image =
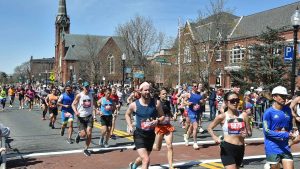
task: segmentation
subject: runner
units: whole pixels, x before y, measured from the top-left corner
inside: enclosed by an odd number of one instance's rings
[[[11,85],[8,91],[8,94],[10,99],[10,103],[9,107],[14,107],[12,106],[15,99],[15,90],[14,85]]]
[[[243,161],[244,154],[245,148],[245,137],[252,135],[248,118],[246,113],[240,114],[240,116],[238,110],[238,105],[240,101],[237,94],[234,92],[227,92],[224,97],[224,103],[226,104],[227,110],[226,112],[220,114],[209,124],[208,128],[208,132],[216,143],[220,144],[221,152],[220,154],[222,162],[226,169],[238,169]],[[224,136],[220,137],[216,136],[213,129],[220,124],[221,124]]]
[[[54,125],[56,120],[56,116],[58,115],[58,104],[57,106],[58,97],[56,93],[57,92],[55,88],[52,88],[51,93],[52,94],[48,94],[48,96],[46,98],[46,103],[48,107],[50,116],[49,128],[50,126],[53,129],[55,129]]]
[[[27,99],[29,106],[29,111],[32,111],[33,107],[33,104],[35,96],[35,91],[33,90],[31,85],[29,85],[25,95]]]
[[[40,94],[40,98],[42,113],[42,120],[46,120],[45,115],[47,114],[48,108],[46,101],[46,97],[48,96],[49,92],[46,88],[46,85],[43,85],[43,89],[41,90],[39,96]]]
[[[63,136],[68,123],[69,123],[68,134],[67,140],[66,141],[70,144],[72,144],[73,143],[72,138],[73,126],[74,116],[74,112],[71,106],[75,96],[74,95],[72,88],[70,85],[66,85],[65,90],[65,92],[61,94],[58,100],[58,106],[61,106],[61,118],[62,124],[60,133],[62,137]]]
[[[1,111],[4,111],[5,109],[6,100],[7,94],[4,88],[5,87],[0,87],[0,101],[2,106]]]
[[[264,141],[266,156],[266,162],[267,160],[266,166],[270,165],[271,169],[280,169],[280,163],[282,163],[284,169],[290,169],[294,168],[293,157],[291,150],[288,143],[289,138],[293,138],[297,137],[292,132],[292,116],[291,109],[285,105],[286,99],[288,95],[286,87],[280,86],[276,86],[272,91],[272,97],[274,101],[273,105],[264,112],[263,119],[263,130],[265,138]]]
[[[83,86],[83,91],[76,95],[75,99],[72,104],[72,108],[74,112],[78,119],[78,130],[79,130],[75,139],[75,142],[78,144],[80,140],[80,137],[85,138],[86,138],[85,147],[83,151],[83,152],[86,156],[90,156],[92,154],[91,153],[88,149],[91,142],[92,135],[93,121],[93,98],[92,94],[89,93],[89,83],[84,81]]]
[[[155,134],[154,129],[158,122],[164,120],[163,112],[162,107],[160,101],[150,98],[150,86],[148,82],[143,82],[139,88],[141,94],[141,98],[130,104],[125,114],[126,121],[129,129],[129,132],[133,133],[133,125],[131,120],[131,116],[135,111],[136,115],[136,129],[133,134],[134,136],[134,142],[139,156],[134,162],[130,163],[130,168],[135,169],[142,164],[142,168],[145,169],[149,167],[150,163],[150,158],[149,156],[152,150],[155,139]]]
[[[110,98],[113,102],[115,106],[115,107],[112,118],[112,124],[110,132],[111,132],[110,135],[112,139],[116,139],[116,136],[112,133],[114,132],[116,120],[119,114],[120,108],[120,99],[118,95],[117,96],[117,91],[115,87],[112,87],[111,92]]]
[[[186,134],[184,134],[184,139],[185,143],[188,147],[189,143],[188,139],[192,131],[193,137],[193,142],[194,140],[193,147],[195,150],[199,149],[199,147],[197,143],[197,134],[198,124],[200,116],[200,110],[201,112],[200,105],[202,98],[202,96],[197,92],[198,87],[197,83],[193,82],[192,85],[192,90],[191,92],[186,94],[184,104],[186,106],[188,106],[188,117],[186,121]]]
[[[17,88],[18,97],[19,101],[19,109],[24,109],[24,102],[25,90],[22,85],[18,85],[20,86]]]
[[[102,147],[109,148],[108,141],[110,137],[112,127],[113,113],[115,112],[116,106],[115,108],[115,103],[111,97],[111,92],[112,90],[108,88],[105,92],[105,97],[102,97],[98,103],[100,110],[96,112],[100,115],[101,129],[101,137],[99,140],[99,145]]]
[[[166,89],[162,89],[161,91],[160,89],[160,96],[159,94],[161,105],[162,103],[162,108],[165,116],[164,120],[159,122],[155,129],[156,136],[155,141],[153,146],[153,150],[155,150],[160,151],[161,149],[163,139],[165,140],[167,148],[167,155],[169,166],[170,169],[173,169],[173,148],[172,144],[173,140],[173,132],[175,129],[171,124],[170,122],[173,116],[172,111],[171,113],[170,101],[167,100],[167,93]]]

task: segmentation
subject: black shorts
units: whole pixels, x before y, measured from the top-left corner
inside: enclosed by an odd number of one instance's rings
[[[88,129],[86,128],[89,127],[93,128],[93,123],[94,121],[92,115],[90,115],[86,117],[78,117],[78,122],[77,120],[78,124],[78,127],[79,131],[84,130]]]
[[[24,99],[24,95],[19,95],[19,101],[20,101]]]
[[[53,108],[49,107],[49,114],[52,114],[56,116],[58,115],[58,108],[56,107],[57,108]]]
[[[112,127],[112,115],[102,115],[100,118],[100,122],[102,126]]]
[[[136,149],[144,148],[148,151],[152,151],[153,146],[155,139],[155,134],[154,130],[148,131],[143,130],[138,128],[136,128],[136,130],[134,132],[133,136]]]
[[[243,145],[236,145],[229,143],[225,141],[222,141],[220,146],[221,148],[221,159],[224,166],[232,165],[233,164],[237,164],[235,165],[240,166],[243,160],[245,150],[245,146]]]

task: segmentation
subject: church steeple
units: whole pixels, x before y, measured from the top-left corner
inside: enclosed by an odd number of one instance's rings
[[[66,1],[64,0],[59,0],[58,17],[59,16],[67,16]]]

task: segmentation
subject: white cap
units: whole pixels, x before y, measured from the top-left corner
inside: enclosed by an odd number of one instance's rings
[[[244,96],[249,95],[252,93],[250,91],[246,91],[244,94]]]
[[[255,91],[259,92],[263,91],[263,88],[261,87],[257,87],[259,88],[255,89]]]
[[[285,87],[281,86],[279,86],[275,87],[272,91],[272,95],[276,94],[285,95],[290,95],[287,93],[287,89]]]
[[[43,86],[44,87],[46,87],[45,83]]]

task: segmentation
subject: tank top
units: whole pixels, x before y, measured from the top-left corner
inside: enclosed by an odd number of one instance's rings
[[[236,116],[231,118],[231,116],[230,118],[227,112],[225,112],[225,117],[226,115],[225,121],[222,127],[224,135],[240,135],[241,133],[241,131],[245,130],[245,123],[243,119],[243,115],[241,113],[237,118]]]
[[[93,99],[92,94],[89,93],[88,95],[84,94],[84,92],[80,92],[79,94],[80,96],[79,103],[77,109],[79,113],[79,117],[86,117],[92,114],[93,108]]]
[[[161,101],[162,107],[164,114],[165,117],[163,121],[162,122],[161,120],[159,124],[163,125],[170,124],[171,118],[173,116],[171,112],[170,101],[166,100],[167,101]]]
[[[67,108],[63,106],[62,106],[61,110],[65,112],[73,113],[73,109],[72,109],[71,105],[74,100],[74,96],[75,97],[73,93],[72,92],[69,96],[67,93],[63,93],[62,95],[62,99],[61,103],[64,105],[69,105],[71,106]]]
[[[48,97],[49,101],[48,102],[50,108],[56,108],[57,106],[58,96],[57,96],[53,94],[49,94]]]
[[[100,110],[103,114],[103,115],[107,116],[112,115],[113,111],[112,113],[112,107],[113,103],[112,99],[106,99],[106,97],[102,97],[101,100],[101,105]]]
[[[300,115],[300,104],[298,104],[297,107],[296,112],[299,117]]]
[[[152,126],[152,120],[155,120],[157,116],[157,112],[156,108],[155,99],[151,99],[150,103],[146,106],[141,105],[140,101],[139,99],[135,101],[136,105],[136,113],[135,111],[136,119],[136,128],[146,131],[153,131],[155,128],[155,126]]]

